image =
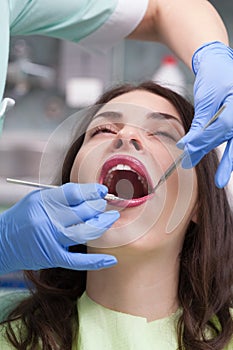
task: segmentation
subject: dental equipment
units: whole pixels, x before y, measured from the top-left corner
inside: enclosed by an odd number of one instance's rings
[[[15,184],[29,186],[44,189],[50,189],[60,187],[55,185],[42,184],[34,182],[32,182],[16,179],[11,178],[7,178],[6,181],[9,183],[13,183]],[[109,200],[114,200],[121,201],[126,199],[120,198],[112,194],[107,194],[104,198],[104,199]]]

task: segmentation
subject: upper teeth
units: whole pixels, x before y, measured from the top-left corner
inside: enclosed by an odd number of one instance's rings
[[[121,164],[117,164],[117,165],[110,169],[108,172],[109,173],[116,170],[126,170],[130,171],[128,170],[134,171],[129,165]]]

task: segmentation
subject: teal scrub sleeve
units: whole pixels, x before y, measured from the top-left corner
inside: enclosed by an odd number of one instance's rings
[[[10,11],[11,35],[24,35],[39,34],[69,40],[75,42],[79,42],[85,38],[93,36],[86,41],[88,46],[95,46],[101,49],[111,46],[116,42],[130,34],[140,22],[144,16],[148,5],[148,0],[142,0],[138,1],[132,0],[103,0],[99,1],[93,0],[57,0],[56,2],[53,0],[8,0],[10,4]]]
[[[93,0],[55,0],[9,0],[10,20],[10,28],[11,35],[32,35],[39,34],[64,39],[77,42],[88,35],[93,32],[107,20],[114,10],[117,4],[117,0],[103,0],[99,1]]]

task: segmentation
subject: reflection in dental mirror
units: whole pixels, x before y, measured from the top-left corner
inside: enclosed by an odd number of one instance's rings
[[[125,178],[118,180],[115,187],[116,187],[116,192],[118,197],[126,199],[132,199],[135,195],[135,189],[136,187],[133,181],[129,181],[131,180]]]

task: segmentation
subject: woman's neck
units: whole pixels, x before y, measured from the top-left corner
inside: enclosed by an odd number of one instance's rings
[[[145,253],[145,256],[131,256],[128,254],[118,257],[118,264],[111,268],[104,269],[97,271],[89,271],[87,274],[87,285],[86,289],[89,297],[96,302],[108,308],[133,315],[147,318],[147,322],[166,317],[177,310],[178,306],[177,294],[179,269],[179,260],[176,254],[156,254],[150,255]]]

